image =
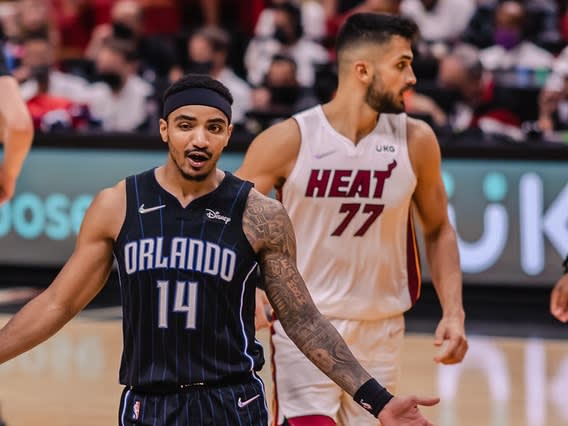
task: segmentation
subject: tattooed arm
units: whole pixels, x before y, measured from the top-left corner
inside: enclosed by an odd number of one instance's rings
[[[305,355],[312,362],[368,411],[378,418],[383,426],[432,425],[420,413],[417,405],[434,405],[440,400],[436,398],[393,397],[369,375],[355,358],[338,332],[316,307],[296,266],[296,244],[292,224],[284,208],[278,201],[266,197],[255,190],[251,190],[243,217],[243,230],[258,256],[267,296],[288,336]]]
[[[246,235],[259,257],[259,261],[265,284],[266,293],[287,335],[312,362],[347,392],[351,395],[371,377],[359,364],[337,331],[321,314],[316,307],[296,266],[296,244],[293,228],[287,213],[278,201],[265,197],[253,189],[250,195],[243,219],[243,227]]]

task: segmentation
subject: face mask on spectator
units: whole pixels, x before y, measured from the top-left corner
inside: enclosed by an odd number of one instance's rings
[[[293,40],[290,36],[282,27],[276,26],[273,35],[273,37],[281,43],[285,45],[292,44]]]
[[[113,71],[106,71],[98,73],[98,80],[104,82],[110,87],[113,92],[117,92],[121,88],[123,84],[122,76],[118,73]]]
[[[297,86],[289,85],[291,86],[268,87],[271,95],[271,102],[275,104],[282,105],[287,105],[292,106],[297,100],[299,96],[299,87]]]
[[[521,37],[520,33],[516,30],[510,29],[496,29],[494,36],[494,40],[495,44],[499,45],[508,50],[512,49],[518,45],[521,41]]]
[[[31,78],[35,79],[39,84],[48,84],[49,80],[50,68],[50,66],[46,64],[41,64],[39,65],[31,66],[30,73]]]
[[[135,38],[135,34],[133,30],[128,26],[127,25],[117,21],[113,22],[112,21],[112,26],[113,36],[119,39],[125,39],[130,40]]]

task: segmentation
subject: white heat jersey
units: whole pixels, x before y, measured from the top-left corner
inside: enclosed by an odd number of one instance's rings
[[[406,114],[381,114],[376,128],[356,145],[332,128],[320,105],[294,116],[301,131],[301,144],[297,160],[279,195],[292,220],[297,240],[297,260],[299,269],[318,308],[327,317],[356,320],[376,320],[401,314],[415,302],[420,292],[420,265],[411,212],[412,195],[416,185],[416,178],[409,159],[406,137]]]

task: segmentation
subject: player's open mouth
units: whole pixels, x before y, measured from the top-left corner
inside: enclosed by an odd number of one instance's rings
[[[196,151],[186,154],[186,158],[188,159],[189,163],[192,167],[198,168],[202,167],[205,163],[207,161],[211,158],[210,157],[209,155],[203,152],[194,152]]]

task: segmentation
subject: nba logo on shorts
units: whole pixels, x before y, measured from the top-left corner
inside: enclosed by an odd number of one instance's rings
[[[138,400],[137,399],[134,403],[133,408],[133,415],[132,420],[136,421],[139,419],[140,415],[140,410],[141,402]]]

